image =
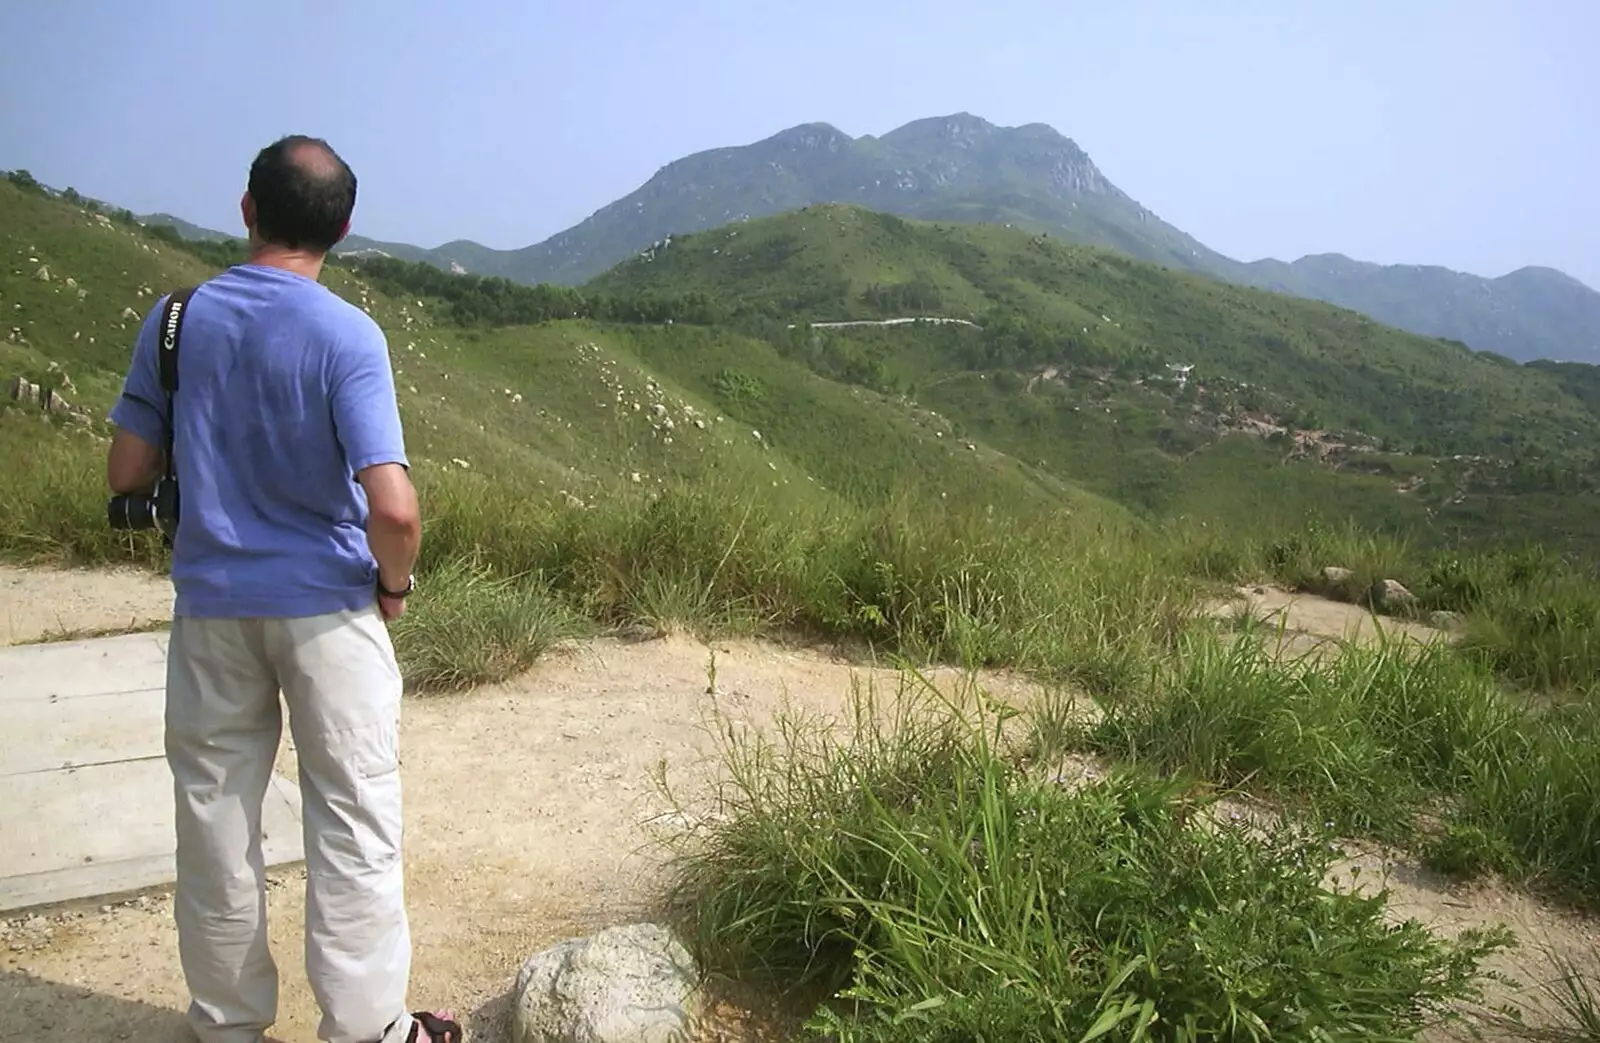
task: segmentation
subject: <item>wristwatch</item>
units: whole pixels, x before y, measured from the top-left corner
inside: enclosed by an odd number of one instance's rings
[[[384,587],[380,576],[375,582],[378,594],[393,599],[403,599],[413,592],[415,585],[414,575],[408,575],[407,583],[403,590],[392,591]]]

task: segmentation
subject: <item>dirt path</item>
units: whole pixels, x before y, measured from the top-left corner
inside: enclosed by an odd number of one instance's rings
[[[86,637],[147,627],[170,619],[174,592],[169,580],[142,571],[26,570],[0,565],[0,646],[71,637]]]
[[[706,694],[709,648],[687,638],[639,643],[591,642],[552,658],[513,684],[483,689],[464,697],[407,700],[402,721],[409,901],[416,941],[413,999],[469,1012],[470,1040],[505,1040],[504,997],[523,958],[563,938],[649,915],[652,874],[661,856],[639,824],[665,808],[650,779],[661,761],[673,776],[692,771],[711,746],[702,724],[714,701]],[[95,910],[58,924],[52,915],[0,938],[0,1037],[31,1038],[45,1025],[47,1038],[185,1040],[179,1012],[185,1001],[168,901],[161,895],[128,905]],[[853,678],[878,677],[893,690],[897,674],[865,670],[813,653],[745,642],[716,644],[718,703],[734,718],[763,719],[789,704],[829,713],[844,709]],[[290,1043],[314,1040],[316,1012],[300,959],[303,872],[277,872],[269,898],[272,943],[282,979],[281,1018],[275,1034]],[[995,677],[995,690],[1021,695],[1025,685]],[[293,752],[285,743],[284,768],[293,772]]]
[[[1384,639],[1413,641],[1425,643],[1446,639],[1446,632],[1419,623],[1376,615],[1364,607],[1307,594],[1299,594],[1272,587],[1239,587],[1233,599],[1214,603],[1209,614],[1222,619],[1240,620],[1247,616],[1257,622],[1270,640],[1278,640],[1271,635],[1281,631],[1281,651],[1285,656],[1318,655],[1334,650],[1340,641],[1368,644]]]
[[[754,642],[701,642],[673,638],[641,643],[589,642],[553,656],[518,681],[458,697],[407,699],[403,721],[409,905],[416,942],[412,1002],[453,1007],[466,1017],[471,1041],[508,1040],[506,995],[522,959],[563,938],[648,916],[661,856],[639,824],[665,808],[650,779],[662,763],[672,779],[696,774],[712,744],[703,726],[713,701],[731,716],[760,722],[789,705],[830,714],[845,708],[853,680],[877,679],[892,693],[898,675],[855,666],[821,653]],[[0,1037],[23,1039],[180,1041],[189,1039],[179,1014],[186,1001],[166,896],[156,895],[123,904],[57,912],[0,929]],[[1525,931],[1528,950],[1498,969],[1538,968],[1538,946],[1549,943],[1577,956],[1600,944],[1595,923],[1552,911],[1509,891],[1485,887],[1454,891],[1408,864],[1364,854],[1369,879],[1383,864],[1395,893],[1395,911],[1450,929],[1502,919]],[[274,1038],[293,1043],[315,1040],[316,1013],[301,962],[302,871],[274,873],[269,902],[272,944],[281,974],[281,1014]],[[1020,679],[1002,675],[983,679],[995,694],[1025,699],[1032,687]],[[716,700],[706,694],[712,649],[716,654]],[[0,587],[0,607],[9,615],[13,588]],[[747,1027],[735,1037],[743,1043],[761,1038],[760,1029]],[[284,769],[293,772],[293,750],[284,744]],[[942,673],[941,686],[960,683],[955,674]]]

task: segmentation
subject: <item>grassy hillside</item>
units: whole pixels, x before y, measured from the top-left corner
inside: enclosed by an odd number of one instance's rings
[[[983,323],[1023,322],[1033,326],[1008,354],[998,343],[990,353],[995,360],[1037,365],[1080,360],[1125,364],[1141,375],[1163,371],[1169,363],[1193,364],[1198,381],[1216,376],[1268,389],[1316,414],[1325,424],[1413,442],[1431,441],[1447,452],[1579,452],[1589,459],[1600,442],[1600,423],[1545,374],[1444,342],[1403,333],[1342,309],[1173,273],[1126,257],[1012,229],[921,223],[849,207],[821,206],[672,240],[594,280],[598,290],[714,291],[754,312],[820,322],[921,314],[964,318]]]
[[[1314,502],[1446,536],[1486,533],[1507,522],[1519,533],[1593,545],[1580,518],[1594,503],[1600,420],[1584,390],[1589,367],[1525,366],[1379,325],[1351,311],[1173,273],[1105,252],[1005,228],[920,223],[848,207],[825,206],[674,239],[594,280],[595,293],[720,294],[733,321],[763,332],[789,355],[833,377],[906,394],[1013,455],[1143,509],[1243,514],[1243,504],[1264,500],[1292,513],[1305,501],[1281,496],[1273,472],[1294,450],[1295,431],[1319,431],[1318,439],[1344,446],[1330,458],[1343,473],[1337,484],[1297,472],[1293,479]],[[804,329],[804,324],[906,316],[959,317],[973,326]],[[1217,445],[1222,432],[1284,430],[1251,446]],[[1193,366],[1181,383],[1169,366]]]
[[[660,487],[675,480],[713,476],[734,484],[782,488],[800,483],[846,497],[882,498],[899,487],[934,488],[965,501],[1087,505],[1092,499],[1012,461],[973,453],[924,431],[913,412],[878,394],[829,382],[750,337],[705,328],[612,325],[576,321],[497,329],[463,329],[435,318],[439,303],[384,295],[353,271],[330,267],[323,282],[369,311],[389,335],[408,438],[421,467],[460,469],[492,481],[533,480],[558,501],[569,493],[584,499],[623,486]],[[116,394],[139,320],[166,288],[204,278],[217,269],[133,227],[0,183],[0,250],[15,260],[0,275],[0,293],[19,332],[0,348],[6,373],[53,385],[65,373],[75,388],[67,397],[101,416]],[[15,426],[33,422],[14,408],[5,419]],[[850,445],[872,445],[869,455],[838,451]]]

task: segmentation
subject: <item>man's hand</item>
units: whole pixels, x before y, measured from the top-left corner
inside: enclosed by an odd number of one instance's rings
[[[392,598],[378,594],[378,604],[381,615],[386,622],[391,622],[399,618],[404,614],[406,606],[406,598]]]

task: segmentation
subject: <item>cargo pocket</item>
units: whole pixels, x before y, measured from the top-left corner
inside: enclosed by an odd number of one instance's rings
[[[358,847],[362,857],[377,866],[386,865],[400,857],[403,828],[403,802],[399,767],[397,727],[392,723],[372,726],[356,766],[357,801],[360,819],[357,830]]]

